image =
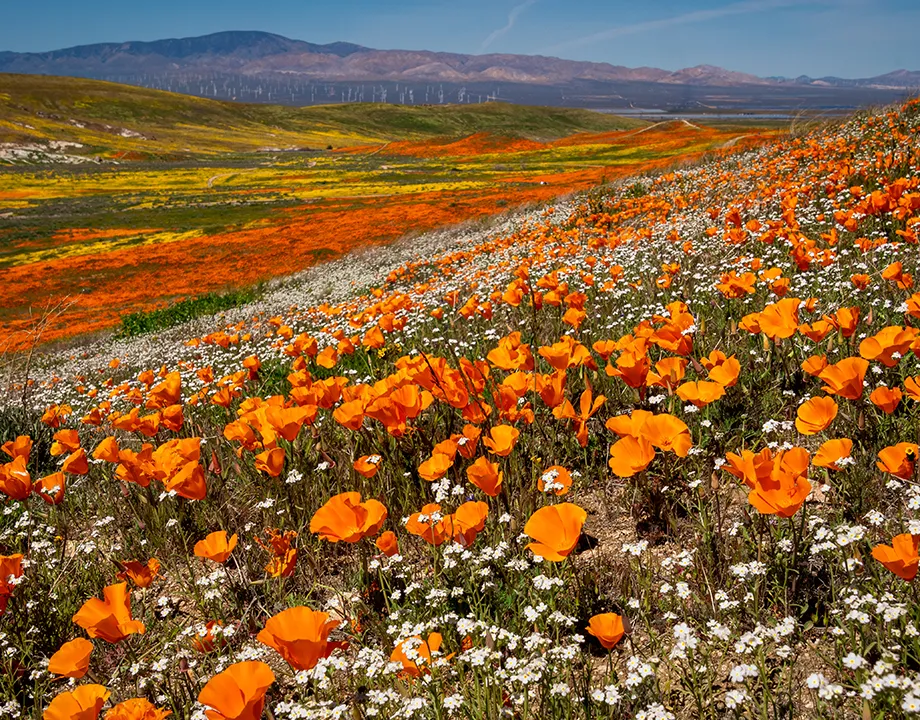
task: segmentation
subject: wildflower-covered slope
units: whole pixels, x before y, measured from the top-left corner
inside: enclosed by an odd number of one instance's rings
[[[295,718],[902,717],[920,712],[920,608],[915,601],[920,523],[916,473],[920,379],[920,293],[913,293],[920,200],[920,103],[915,102],[751,151],[724,152],[712,161],[510,221],[492,234],[460,234],[377,276],[363,278],[367,292],[307,303],[310,291],[282,290],[225,324],[105,350],[100,346],[15,392],[5,413],[0,585],[4,709],[55,718],[142,717]]]

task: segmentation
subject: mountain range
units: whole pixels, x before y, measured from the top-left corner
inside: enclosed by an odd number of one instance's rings
[[[320,45],[257,31],[227,31],[199,37],[141,42],[103,43],[37,53],[0,52],[0,72],[73,76],[115,81],[225,99],[302,104],[348,100],[420,103],[453,100],[455,94],[462,103],[493,99],[520,100],[507,94],[537,95],[546,104],[592,104],[592,96],[613,107],[634,105],[657,87],[664,104],[708,107],[706,99],[727,89],[749,95],[804,97],[832,101],[840,95],[821,91],[834,90],[878,95],[903,94],[906,89],[920,87],[920,72],[900,70],[877,77],[860,79],[759,77],[706,65],[671,71],[647,67],[633,68],[605,63],[573,61],[537,55],[490,54],[478,55],[409,50],[379,50],[344,42]],[[673,88],[697,89],[681,93]],[[371,84],[359,90],[358,84]]]

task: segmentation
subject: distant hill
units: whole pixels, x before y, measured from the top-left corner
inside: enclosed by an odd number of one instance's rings
[[[42,74],[94,78],[218,99],[294,105],[327,104],[333,102],[377,102],[409,105],[482,102],[496,99],[525,104],[607,108],[651,107],[672,110],[703,109],[770,109],[843,108],[898,99],[905,88],[917,88],[919,72],[899,71],[864,80],[762,78],[705,64],[672,72],[663,69],[566,60],[553,57],[505,54],[470,55],[417,50],[379,50],[343,42],[320,45],[263,32],[229,31],[199,37],[141,42],[103,43],[38,53],[0,52],[0,73]]]
[[[543,140],[555,139],[580,132],[604,132],[645,125],[642,121],[579,109],[528,107],[498,103],[464,106],[455,105],[415,107],[364,103],[304,108],[216,101],[160,91],[79,78],[0,74],[0,145],[48,147],[49,143],[79,143],[57,146],[58,155],[116,157],[124,153],[165,156],[286,149],[321,149],[396,140],[442,137],[461,137],[480,132]]]

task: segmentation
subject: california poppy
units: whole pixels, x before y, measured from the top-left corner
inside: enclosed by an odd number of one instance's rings
[[[12,594],[15,584],[10,581],[21,577],[23,572],[22,567],[23,554],[14,554],[8,556],[0,555],[0,616],[6,610],[9,599]]]
[[[421,464],[418,468],[418,475],[427,481],[432,482],[439,479],[444,476],[453,464],[453,458],[446,454],[435,451],[432,456]]]
[[[144,698],[134,698],[125,701],[114,706],[105,713],[104,720],[162,720],[172,714],[171,710],[158,708],[154,705]]]
[[[90,638],[100,638],[111,643],[117,643],[133,634],[146,632],[144,624],[131,618],[131,598],[125,582],[107,586],[103,591],[105,600],[94,598],[88,599],[73,617],[73,622],[85,629]]]
[[[50,673],[63,677],[79,679],[85,676],[89,667],[90,657],[93,650],[93,643],[80,637],[63,644],[51,657],[47,668]]]
[[[690,402],[697,407],[704,407],[725,395],[725,386],[719,383],[710,381],[693,381],[682,384],[677,388],[676,393],[680,398],[686,402]]]
[[[840,462],[849,458],[852,450],[852,440],[845,438],[843,439],[835,439],[829,440],[822,444],[811,461],[815,466],[830,469],[837,471],[842,470]]]
[[[353,468],[362,476],[369,479],[373,477],[377,472],[382,459],[380,455],[375,454],[359,457],[353,464]]]
[[[878,386],[869,396],[870,401],[880,409],[887,414],[891,414],[895,412],[901,401],[903,394],[899,387],[891,388],[883,386]]]
[[[646,469],[655,457],[655,450],[651,443],[643,437],[638,438],[631,435],[625,435],[610,447],[608,465],[617,476],[625,478],[632,477]]]
[[[0,491],[15,500],[26,500],[32,492],[32,482],[30,474],[27,470],[25,457],[20,455],[10,462],[0,466]]]
[[[406,639],[397,644],[390,657],[391,662],[401,662],[403,666],[401,673],[411,677],[419,677],[424,673],[429,673],[429,667],[438,656],[443,639],[440,633],[432,632],[425,641],[419,636],[414,636]],[[446,660],[453,656],[449,655]]]
[[[811,490],[811,485],[807,479],[809,460],[808,452],[801,448],[794,448],[775,456],[773,470],[768,478],[758,478],[748,496],[749,503],[762,514],[774,514],[784,518],[792,517],[801,507]]]
[[[905,480],[909,480],[913,476],[918,455],[918,444],[903,442],[883,449],[878,453],[879,460],[876,464],[879,470],[883,471]]]
[[[209,653],[220,647],[225,643],[222,635],[223,625],[220,621],[214,620],[210,620],[193,635],[191,639],[192,645],[198,652],[205,653]]]
[[[485,437],[483,441],[487,448],[493,453],[500,456],[506,456],[511,453],[515,445],[520,434],[516,428],[508,425],[499,425],[491,428],[489,436]]]
[[[297,606],[280,612],[269,619],[257,636],[258,641],[277,650],[284,660],[296,670],[308,670],[313,668],[321,658],[325,657],[335,648],[328,643],[328,634],[339,625],[339,621],[330,620],[329,613],[315,611],[303,606]]]
[[[892,545],[878,545],[872,548],[872,556],[880,562],[889,570],[904,580],[911,581],[916,576],[920,562],[918,555],[918,546],[920,546],[920,535],[914,535],[907,533],[898,535],[892,538]]]
[[[564,467],[559,465],[555,465],[548,468],[542,473],[538,479],[538,490],[541,492],[551,492],[558,496],[565,495],[569,490],[572,484],[572,477],[569,471]]]
[[[333,543],[341,541],[354,543],[364,538],[377,533],[387,517],[387,509],[383,504],[373,498],[361,503],[361,495],[357,492],[345,492],[332,497],[314,513],[310,523],[310,531]]]
[[[74,452],[80,448],[80,440],[77,431],[72,429],[63,429],[54,434],[54,441],[51,446],[50,453],[53,457]]]
[[[255,456],[255,466],[257,470],[266,474],[272,477],[278,477],[283,470],[285,459],[285,452],[283,448],[276,447],[264,451]]]
[[[826,429],[838,414],[838,405],[832,398],[824,397],[815,397],[801,404],[798,408],[795,424],[798,431],[804,435],[814,435]]]
[[[49,704],[42,715],[43,720],[96,720],[109,697],[110,693],[104,686],[96,684],[89,684],[76,687],[72,691],[59,693]]]
[[[26,463],[28,462],[33,444],[31,438],[27,435],[22,435],[13,440],[7,441],[0,446],[0,450],[12,458],[23,457]]]
[[[145,588],[149,586],[158,575],[161,565],[160,561],[155,558],[150,558],[145,564],[135,560],[127,561],[121,563],[124,569],[118,574],[118,578],[122,580],[126,578],[130,578],[138,588]]]
[[[194,547],[194,552],[195,556],[205,558],[221,564],[226,561],[238,542],[238,536],[234,534],[228,538],[226,531],[221,530],[210,533],[206,538],[196,543]]]
[[[588,633],[596,637],[601,644],[605,649],[610,650],[621,640],[625,633],[624,625],[622,616],[614,613],[605,613],[592,616],[586,629]]]
[[[470,482],[479,488],[487,495],[491,497],[496,497],[501,491],[503,478],[503,474],[496,463],[492,463],[486,457],[479,457],[472,465],[467,468],[467,476]]]
[[[766,448],[756,454],[748,450],[742,450],[740,455],[733,453],[727,453],[726,457],[727,463],[723,469],[744,482],[749,488],[753,488],[764,481],[768,480],[773,470],[773,457],[770,449]]]
[[[849,357],[833,365],[829,365],[817,376],[826,383],[822,390],[828,393],[852,400],[856,400],[860,398],[863,392],[864,378],[869,365],[867,360],[857,357]]]
[[[578,543],[583,525],[587,517],[586,511],[573,503],[563,503],[540,508],[531,516],[524,528],[524,533],[535,541],[526,546],[537,556],[554,562],[563,561],[572,551]]]
[[[33,491],[47,503],[51,505],[58,505],[63,501],[66,488],[66,475],[62,472],[56,472],[37,481],[33,486]]]
[[[198,701],[207,707],[204,711],[209,720],[260,720],[263,711],[265,694],[276,678],[266,663],[255,661],[248,661],[230,665],[227,669],[211,678],[198,695]]]
[[[375,544],[378,549],[389,558],[399,554],[399,549],[397,537],[393,532],[388,530],[384,532],[376,539]]]

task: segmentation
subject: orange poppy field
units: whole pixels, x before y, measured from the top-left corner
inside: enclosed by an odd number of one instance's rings
[[[920,477],[920,289],[916,286],[920,224],[920,100],[749,145],[740,141],[675,168],[668,153],[629,165],[638,175],[430,243],[424,235],[387,248],[400,259],[339,258],[303,277],[317,279],[351,270],[357,279],[311,303],[307,287],[281,285],[253,305],[154,337],[81,344],[79,352],[19,364],[0,417],[0,613],[0,710],[4,716],[70,720],[216,720],[386,718],[461,719],[910,718],[920,715]],[[498,200],[536,202],[628,172],[614,163],[589,167],[576,166],[497,170],[489,185],[302,203],[241,229],[11,266],[31,293],[56,293],[91,266],[112,302],[128,306],[214,282],[225,272],[247,281],[309,265],[309,249],[287,244],[291,232],[316,232],[308,247],[347,250],[494,210]],[[486,138],[398,147],[399,157],[495,163],[495,145],[515,155],[585,153],[624,136],[568,140],[542,149]],[[123,227],[58,230],[61,247],[124,241]],[[686,153],[697,130],[684,124],[632,135]],[[111,322],[96,299],[77,310],[87,327]],[[342,157],[387,152],[363,147]]]
[[[251,155],[225,157],[226,167],[215,163],[168,166],[142,162],[117,166],[0,173],[0,212],[6,203],[14,217],[0,223],[0,322],[3,350],[22,350],[32,341],[35,323],[49,309],[63,303],[68,309],[43,330],[42,341],[63,339],[117,326],[122,315],[161,307],[182,298],[264,282],[357,250],[389,243],[402,236],[493,215],[683,160],[689,160],[739,140],[743,143],[765,142],[776,132],[743,126],[727,127],[689,126],[680,122],[651,125],[631,121],[637,128],[603,133],[582,133],[549,142],[479,133],[457,139],[385,142],[302,156],[280,153],[270,162]]]

